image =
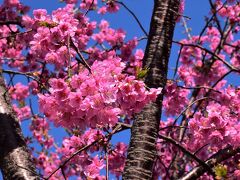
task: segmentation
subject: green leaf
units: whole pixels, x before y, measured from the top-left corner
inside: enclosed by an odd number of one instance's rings
[[[57,26],[58,24],[54,22],[50,23],[45,21],[41,21],[40,23],[39,21],[39,25],[45,27],[52,28]]]
[[[24,105],[26,105],[24,100],[20,101],[19,102],[19,108],[22,108],[26,106]]]
[[[149,70],[149,68],[142,68],[144,69],[137,67],[136,71],[137,75],[137,79],[143,79],[145,77]]]
[[[219,179],[226,178],[227,174],[227,166],[220,164],[218,164],[218,165],[214,167],[214,171],[217,177],[217,179]]]

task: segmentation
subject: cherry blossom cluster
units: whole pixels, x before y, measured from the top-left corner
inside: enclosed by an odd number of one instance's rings
[[[13,109],[16,113],[17,116],[20,121],[22,121],[26,119],[29,119],[31,116],[31,110],[29,106],[25,106],[21,107],[21,106],[19,107],[15,104],[13,104]]]
[[[9,92],[11,99],[19,101],[21,101],[28,97],[29,95],[29,90],[28,86],[26,86],[20,83],[15,84],[14,86],[10,87],[8,92]]]
[[[109,162],[109,166],[110,172],[116,175],[116,177],[120,177],[123,171],[124,168],[125,158],[126,160],[127,145],[121,142],[120,142],[116,144],[115,148],[111,150],[108,158]]]
[[[20,83],[18,83],[13,86],[10,87],[8,92],[9,92],[10,97],[15,103],[14,105],[13,103],[13,108],[16,113],[17,116],[20,121],[27,119],[31,117],[31,110],[29,106],[25,103],[26,98],[29,96],[29,90],[28,86],[26,86]]]
[[[86,69],[83,70],[69,79],[50,79],[50,94],[43,95],[39,94],[39,101],[40,107],[43,113],[58,126],[71,127],[69,128],[76,126],[82,129],[89,127],[93,127],[109,125],[112,126],[116,124],[120,115],[126,114],[130,116],[138,112],[148,103],[154,100],[161,91],[160,89],[153,89],[147,90],[143,82],[135,79],[135,77],[122,74],[122,70],[125,68],[124,63],[121,62],[119,58],[115,57],[115,58],[102,61],[95,61],[91,67],[91,73]]]
[[[219,11],[219,15],[225,18],[229,18],[229,19],[232,23],[237,22],[239,22],[240,20],[239,14],[240,8],[239,1],[237,4],[237,1],[232,0],[228,0],[228,3],[224,5],[222,1],[218,0],[216,2],[217,8]]]
[[[13,34],[19,32],[19,30],[17,26],[22,26],[21,21],[20,23],[21,17],[22,16],[18,14],[24,14],[28,12],[29,11],[29,7],[24,5],[20,2],[17,0],[4,0],[2,4],[0,6],[0,10],[1,14],[0,19],[1,22],[12,22],[14,23],[9,23],[9,25],[1,25],[0,28],[0,38],[1,36],[0,42],[0,46],[1,50],[0,55],[0,59],[1,65],[4,63],[8,64],[11,67],[15,67],[22,66],[23,64],[24,57],[21,53],[23,48],[25,47],[25,43],[17,43],[19,42],[15,40],[13,35],[12,38],[3,38]]]
[[[184,109],[187,105],[189,100],[188,97],[188,96],[190,92],[189,90],[178,87],[176,83],[169,81],[168,82],[165,88],[165,98],[163,102],[163,105],[166,115],[170,115],[174,116],[175,115],[179,115]]]
[[[211,147],[212,151],[217,151],[222,148],[226,146],[226,144],[230,144],[236,147],[240,146],[240,136],[238,130],[240,126],[240,125],[236,116],[231,114],[230,110],[226,106],[222,106],[218,104],[214,103],[210,103],[206,108],[205,117],[198,113],[195,114],[193,119],[190,120],[189,129],[189,144],[191,144],[190,148],[194,150],[196,150],[203,146],[207,144]]]
[[[96,10],[97,8],[97,12],[100,14],[106,14],[107,12],[112,13],[114,13],[118,11],[120,7],[119,6],[115,0],[102,0],[102,6],[99,6],[99,0],[81,0],[79,6],[80,9],[88,11],[91,10]],[[63,0],[68,4],[78,4],[79,2],[79,0]]]
[[[105,41],[106,42],[112,46],[122,45],[120,44],[122,44],[125,37],[125,32],[121,29],[115,30],[111,28],[109,28],[109,23],[107,21],[103,20],[102,20],[99,25],[100,32],[93,35],[92,38],[97,42],[100,44],[101,44]]]
[[[65,170],[64,170],[67,177],[68,177],[75,175],[81,176],[79,175],[83,174],[87,178],[95,179],[97,177],[101,179],[100,172],[105,166],[104,163],[104,159],[100,158],[98,155],[94,156],[91,156],[91,153],[98,151],[100,147],[99,144],[94,145],[96,146],[91,146],[89,150],[89,154],[87,151],[83,151],[73,158],[71,160],[66,166]],[[89,129],[81,136],[76,136],[74,135],[69,138],[66,138],[63,140],[62,147],[58,148],[57,151],[61,156],[62,163],[74,153],[78,150],[84,147],[84,146],[92,144],[95,141],[97,141],[104,138],[102,132],[98,130],[93,129]],[[68,168],[69,164],[71,166],[75,166],[74,170],[73,168]]]
[[[43,170],[43,176],[48,176],[56,169],[57,169],[61,162],[57,153],[52,152],[49,154],[42,152],[41,151],[38,157],[39,158],[35,158],[35,162],[38,168]],[[53,180],[56,180],[61,178],[62,177],[61,172],[58,171],[58,172],[54,174],[54,176],[49,179]]]
[[[33,38],[30,42],[30,49],[31,61],[44,61],[48,63],[53,64],[59,69],[65,66],[70,65],[68,59],[76,55],[77,54],[73,50],[67,51],[70,45],[70,41],[74,41],[74,43],[77,47],[81,49],[85,48],[95,26],[95,22],[88,23],[87,18],[84,18],[81,14],[75,15],[73,10],[74,6],[72,5],[67,5],[66,7],[58,9],[52,12],[52,16],[48,15],[46,10],[42,9],[34,10],[33,15],[35,17],[31,18],[27,15],[23,17],[23,23],[25,27],[31,29],[35,29],[36,33],[33,34]]]
[[[228,71],[226,66],[224,66],[222,61],[218,60],[216,60],[212,61],[211,55],[207,53],[203,50],[200,48],[193,46],[189,46],[187,45],[182,48],[181,55],[180,59],[181,65],[178,69],[178,73],[181,80],[183,80],[186,85],[192,87],[198,85],[211,85],[211,83],[219,79]],[[220,35],[217,29],[213,27],[207,29],[206,36],[201,36],[203,37],[195,36],[191,38],[193,39],[187,40],[182,40],[183,45],[186,44],[194,45],[196,43],[200,40],[201,44],[205,43],[207,44],[208,43],[211,50],[214,51],[218,45],[220,41]],[[219,57],[224,59],[224,55],[219,55]],[[201,67],[205,66],[205,68]],[[210,70],[208,73],[208,69]],[[217,73],[214,72],[219,72]]]
[[[108,159],[106,159],[97,155],[95,156],[91,156],[91,153],[97,152],[100,150],[106,149],[107,145],[107,140],[104,136],[100,130],[93,129],[89,129],[82,135],[74,135],[69,138],[66,138],[63,140],[62,147],[58,148],[57,151],[61,155],[63,163],[65,159],[69,158],[72,154],[76,152],[80,149],[97,141],[103,140],[101,141],[102,142],[92,146],[86,151],[81,152],[70,161],[64,170],[67,177],[79,175],[84,174],[85,178],[100,179],[105,179],[101,174],[100,176],[100,172],[105,166],[105,161],[107,160],[109,164],[109,168],[110,172],[116,175],[118,178],[123,170],[126,156],[127,147],[124,143],[120,142],[113,147],[109,147],[108,154]],[[66,168],[70,165],[71,166],[75,166],[74,170],[71,168]]]
[[[47,149],[51,147],[53,145],[54,141],[53,136],[52,138],[49,134],[49,124],[46,120],[46,119],[38,117],[33,117],[33,120],[31,121],[30,130],[32,131],[33,137],[34,138],[45,148]]]

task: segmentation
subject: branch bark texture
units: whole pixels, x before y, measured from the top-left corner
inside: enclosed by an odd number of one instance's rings
[[[179,0],[154,0],[154,7],[150,25],[150,31],[148,36],[148,40],[143,61],[143,66],[146,68],[150,68],[144,81],[148,87],[155,88],[160,87],[164,88],[167,80],[168,61],[170,55],[171,45],[179,4]],[[137,114],[131,130],[131,138],[127,158],[123,175],[123,179],[151,179],[153,166],[156,154],[156,140],[158,136],[159,124],[161,118],[163,93],[161,93],[157,98],[156,102],[150,104],[145,107],[141,113]]]
[[[2,75],[0,75],[0,166],[4,179],[9,180],[34,180],[41,179],[37,175],[35,168],[31,160],[31,156],[27,148],[26,144],[24,140],[20,126],[11,106],[7,91],[5,85]]]
[[[240,147],[235,149],[230,146],[231,147],[228,147],[219,151],[207,160],[205,163],[206,164],[211,168],[212,168],[223,161],[228,159],[237,154],[240,153]],[[180,180],[193,180],[197,179],[201,176],[206,172],[207,172],[207,169],[201,165],[198,166],[194,168],[189,172],[183,176]]]

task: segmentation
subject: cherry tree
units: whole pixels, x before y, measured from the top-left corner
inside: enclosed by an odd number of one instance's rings
[[[30,7],[17,0],[4,0],[0,7],[0,59],[1,63],[0,92],[0,168],[5,179],[107,179],[111,178],[136,179],[240,179],[240,94],[238,81],[233,83],[232,79],[238,79],[240,71],[239,35],[240,27],[240,3],[236,0],[209,0],[209,14],[205,18],[205,25],[197,35],[193,35],[188,27],[187,21],[190,17],[184,15],[184,0],[154,0],[154,4],[149,32],[146,31],[132,9],[128,7],[124,1],[110,0],[61,0],[61,7],[51,12],[44,9],[35,9],[30,12]],[[137,23],[143,36],[126,40],[127,33],[122,29],[113,29],[109,21],[103,20],[106,14],[118,13],[120,8],[124,8]],[[173,78],[168,77],[169,59],[172,44],[179,46],[178,58],[173,60],[175,65]],[[131,139],[128,145],[120,141],[114,145],[111,140],[116,134],[131,129]],[[175,23],[182,23],[187,38],[178,40],[173,39]],[[66,135],[61,142],[57,142],[56,137],[51,134],[51,128],[63,128]],[[23,121],[28,121],[31,136],[23,137],[20,126]],[[89,13],[95,13],[103,19],[99,22],[89,17]],[[140,41],[146,41],[145,52],[137,47]]]

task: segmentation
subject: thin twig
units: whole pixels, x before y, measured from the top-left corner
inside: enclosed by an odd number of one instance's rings
[[[147,40],[149,38],[147,36],[143,36],[139,38],[138,37],[137,41]]]
[[[108,152],[108,143],[107,146],[105,150],[106,164],[106,180],[110,179],[109,178],[109,165]]]
[[[212,87],[213,88],[222,80],[232,72],[234,71],[231,70],[226,73],[213,84]],[[208,95],[210,92],[210,91],[206,94]]]
[[[61,167],[61,171],[64,178],[64,180],[67,180],[64,170],[64,167]]]
[[[205,86],[201,86],[191,87],[187,87],[178,85],[177,87],[179,87],[185,89],[209,89],[210,90],[221,94],[221,92],[217,90],[213,89],[215,88]]]
[[[174,72],[173,78],[176,76],[179,62],[181,54],[183,48],[182,44],[180,47],[180,51],[178,55],[177,61],[176,62],[176,66]]]
[[[187,25],[187,23],[184,17],[180,18],[182,19],[183,25],[187,34],[188,38],[188,39],[192,39],[192,37],[190,33],[189,29]]]
[[[202,97],[204,98],[200,98],[194,101],[185,108],[177,117],[177,119],[176,117],[173,124],[175,125],[180,116],[181,117],[183,114],[184,113],[189,109],[187,108],[189,108],[197,102],[200,101],[207,99],[212,99],[209,97]]]
[[[167,175],[170,180],[171,178],[169,172],[169,170],[164,163],[165,162],[162,162],[161,158],[158,158],[158,159],[160,163],[164,168],[166,172],[166,176]]]
[[[200,33],[199,34],[198,43],[200,43],[201,38],[205,31],[209,26],[210,22],[213,21],[213,20],[215,16],[214,14],[213,14],[210,19],[208,19],[204,27]],[[225,6],[226,2],[222,3],[224,4],[215,12],[217,13]]]
[[[114,1],[117,3],[121,4],[133,17],[137,22],[137,23],[145,35],[146,36],[148,37],[148,33],[146,31],[137,17],[134,12],[127,7],[124,3],[119,1]]]
[[[198,154],[203,148],[209,145],[209,143],[206,144],[198,149],[194,152],[194,155]]]
[[[78,48],[77,48],[72,39],[73,38],[70,38],[70,42],[74,49],[77,53],[81,60],[82,61],[78,61],[85,66],[89,71],[91,74],[91,67],[90,67],[85,59]]]
[[[16,21],[12,20],[13,21],[0,21],[0,26],[3,25],[17,25],[21,27],[22,29],[23,27],[23,26],[20,21]]]
[[[169,125],[171,126],[167,126],[159,129],[159,131],[160,131],[171,128],[188,128],[185,126],[181,126],[173,125]]]
[[[23,32],[15,33],[11,35],[7,36],[0,37],[0,41],[2,39],[14,37],[18,35],[20,35],[28,33],[33,31],[31,28],[30,30]]]
[[[57,168],[46,178],[47,180],[51,178],[56,172],[62,168],[73,158],[77,155],[85,150],[89,149],[92,146],[96,144],[99,144],[107,139],[110,140],[113,134],[115,134],[121,131],[129,128],[130,127],[126,124],[122,123],[117,123],[113,130],[108,134],[106,136],[94,141],[93,142],[89,144],[84,146],[80,149],[75,152],[69,157],[61,164],[60,164],[58,168]]]
[[[34,80],[38,82],[40,80],[37,79],[33,76],[30,75],[33,73],[29,72],[23,73],[23,72],[8,70],[2,70],[3,73],[17,75],[22,75]]]
[[[37,82],[49,93],[51,92],[47,89],[47,87],[44,87],[46,86],[42,83],[41,82],[40,80],[31,75],[33,73],[31,72],[27,72],[25,73],[17,71],[7,70],[2,70],[2,72],[10,75],[14,75],[11,77],[13,78],[15,74],[16,75],[21,75],[31,79]],[[9,82],[11,82],[10,80]]]
[[[172,144],[180,149],[183,153],[187,155],[193,159],[197,162],[203,167],[204,167],[214,178],[215,174],[212,170],[211,167],[207,166],[209,165],[207,164],[203,161],[200,159],[195,155],[182,146],[180,143],[169,137],[159,134],[159,138],[160,138]]]
[[[217,12],[218,12],[212,1],[213,0],[209,0],[209,3],[211,7],[211,11],[213,12],[214,19],[217,25],[219,31],[221,35],[222,37],[223,35],[223,33],[220,22],[217,16]]]
[[[94,3],[94,0],[92,0],[92,1],[89,7],[85,13],[84,13],[83,17],[85,17],[91,9]]]
[[[218,60],[219,60],[225,64],[228,68],[237,72],[239,72],[240,70],[235,68],[236,67],[234,67],[229,63],[223,59],[215,53],[210,50],[209,50],[206,48],[198,44],[187,44],[172,40],[174,41],[171,42],[178,44],[183,45],[181,46],[186,46],[198,48],[208,53],[214,57]]]
[[[70,69],[71,65],[71,58],[70,45],[70,35],[68,34],[67,38],[67,42],[68,56],[68,76],[70,79],[71,75],[71,67]]]
[[[93,142],[83,147],[74,153],[68,158],[57,168],[46,178],[47,180],[51,178],[55,173],[67,164],[70,160],[83,151],[88,149],[90,147],[96,144],[97,143],[99,143],[104,140],[103,139],[102,137],[101,139],[93,141]]]

